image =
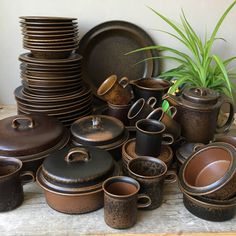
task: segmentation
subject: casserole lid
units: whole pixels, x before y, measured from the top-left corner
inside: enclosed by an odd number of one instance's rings
[[[116,118],[110,116],[102,115],[94,115],[90,116],[87,116],[80,119],[79,119],[72,124],[71,128],[71,132],[73,137],[76,142],[82,144],[82,145],[103,146],[113,143],[123,138],[125,129],[124,125],[121,121]]]
[[[27,156],[40,153],[52,148],[58,144],[64,137],[66,130],[60,122],[56,118],[43,115],[35,114],[30,114],[28,115],[19,115],[13,116],[0,120],[0,155],[7,156],[12,156],[16,157],[23,156]]]
[[[44,161],[42,165],[42,173],[41,175],[51,188],[59,190],[62,189],[69,191],[73,191],[76,189],[91,186],[95,186],[100,183],[112,174],[114,170],[114,162],[112,157],[107,151],[94,147],[82,146],[84,147],[77,147],[69,145],[62,149],[49,155]]]

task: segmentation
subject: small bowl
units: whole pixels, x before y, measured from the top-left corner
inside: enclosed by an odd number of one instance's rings
[[[233,199],[225,200],[217,200],[205,198],[203,197],[191,196],[186,193],[183,193],[183,203],[187,210],[196,216],[202,219],[219,222],[226,221],[231,219],[235,216],[236,208],[236,197],[231,198]]]
[[[179,174],[180,185],[185,193],[196,196],[204,196],[215,199],[220,199],[222,200],[231,198],[232,196],[236,194],[236,149],[232,145],[225,143],[221,142],[217,142],[205,146],[191,155],[185,162],[180,169]]]

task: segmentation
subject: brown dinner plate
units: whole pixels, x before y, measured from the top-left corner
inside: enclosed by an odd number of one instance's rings
[[[79,41],[78,35],[77,35],[73,37],[59,38],[59,39],[57,38],[53,39],[55,38],[49,39],[33,39],[25,38],[24,36],[23,41],[29,42],[42,43],[60,43],[69,41],[73,40],[74,41]]]
[[[82,60],[83,57],[80,54],[76,53],[72,53],[68,58],[62,59],[40,59],[33,57],[32,53],[24,53],[19,56],[19,60],[24,62],[28,62],[34,64],[43,64],[43,66],[50,65],[56,66],[54,65],[62,66],[63,64],[67,64],[64,66],[68,66],[68,63],[70,66],[74,65],[70,63],[77,63]]]

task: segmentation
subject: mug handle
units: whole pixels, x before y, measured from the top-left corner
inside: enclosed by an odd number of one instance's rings
[[[154,97],[150,97],[147,101],[147,104],[151,106],[153,108],[155,105],[157,101],[158,100]]]
[[[150,206],[152,201],[151,200],[151,199],[148,195],[144,194],[138,194],[138,200],[143,199],[149,200],[145,203],[138,203],[138,208],[142,208],[140,209],[145,208],[146,208]]]
[[[218,133],[222,133],[228,130],[230,127],[234,119],[234,107],[232,103],[230,101],[226,100],[221,104],[221,108],[223,104],[228,103],[230,106],[230,111],[229,116],[225,124],[221,127],[217,126],[216,131]]]
[[[35,182],[35,177],[32,171],[24,171],[22,172],[21,172],[20,176],[22,184],[24,185],[28,183]],[[23,178],[27,176],[28,177],[30,177],[30,179],[25,179]]]
[[[165,145],[169,145],[173,144],[174,140],[174,138],[172,134],[164,133],[163,135],[163,139],[167,138],[168,139],[170,140],[162,140],[162,144]]]
[[[119,80],[119,84],[124,88],[126,88],[129,84],[129,79],[127,77],[123,77]]]
[[[177,108],[173,106],[171,106],[167,109],[166,113],[170,112],[171,113],[171,117],[174,118],[177,112]]]
[[[166,173],[164,182],[167,183],[172,183],[176,182],[178,178],[176,172],[174,171],[167,171],[167,173]]]

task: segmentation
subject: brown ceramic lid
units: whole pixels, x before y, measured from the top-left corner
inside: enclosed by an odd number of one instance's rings
[[[213,105],[217,103],[218,99],[220,96],[220,94],[214,90],[206,88],[194,87],[190,88],[188,88],[183,91],[183,93],[182,98],[190,102],[204,105]]]
[[[76,142],[82,144],[82,145],[103,146],[112,143],[121,139],[124,135],[125,128],[122,122],[119,120],[113,117],[104,115],[93,115],[91,116],[83,117],[72,124],[71,128],[71,132],[73,137]]]
[[[95,147],[91,147],[85,146],[77,147],[70,145],[58,151],[51,154],[44,161],[42,167],[42,171],[40,175],[43,182],[51,188],[55,190],[70,192],[74,192],[79,190],[79,188],[89,187],[96,186],[110,176],[111,176],[114,170],[114,162],[112,156],[106,151]]]
[[[13,157],[27,156],[40,153],[45,151],[53,147],[64,137],[65,129],[62,124],[56,118],[35,114],[31,114],[29,115],[18,115],[9,117],[1,120],[0,123],[0,155],[7,156],[15,156]]]

